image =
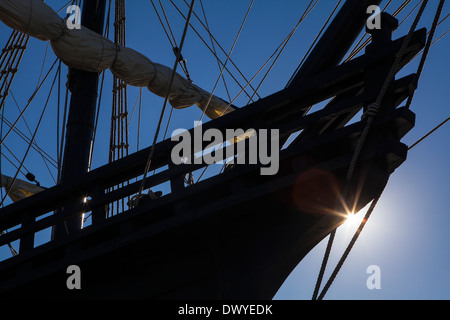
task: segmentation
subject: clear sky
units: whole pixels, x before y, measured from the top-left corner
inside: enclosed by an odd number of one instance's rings
[[[449,299],[450,275],[448,266],[450,262],[450,232],[450,213],[448,208],[450,172],[450,123],[411,151],[406,162],[393,174],[375,211],[326,297],[330,299]],[[309,0],[255,0],[231,58],[249,80],[291,31],[308,5]],[[411,108],[417,115],[416,126],[403,140],[407,145],[411,144],[450,115],[450,105],[448,101],[450,65],[450,37],[448,34],[432,47]],[[297,30],[257,93],[262,97],[283,89],[338,0],[320,0]],[[172,49],[153,9],[150,0],[134,0],[127,3],[127,45],[146,55],[152,60],[171,67],[175,61]],[[202,0],[211,32],[226,52],[230,50],[251,0]],[[43,66],[47,43],[32,38],[12,88],[12,93],[20,107],[24,107],[36,87],[41,71],[47,72],[56,57],[49,47]],[[218,63],[193,30],[189,29],[183,51],[193,82],[207,90],[212,90],[219,74]],[[310,299],[326,244],[323,240],[296,268],[276,295],[275,299]],[[109,143],[112,78],[107,70],[93,163],[93,169],[107,163]],[[152,142],[163,101],[144,89],[142,108],[142,127],[139,144],[141,148],[149,146]],[[56,98],[54,93],[36,139],[40,147],[56,158]],[[196,107],[174,111],[167,133],[179,128],[192,128],[194,121],[199,120],[201,113]],[[25,167],[36,175],[43,186],[54,186],[54,181],[39,155],[33,151],[25,161]],[[55,73],[53,72],[25,115],[31,131],[35,128]],[[349,225],[343,225],[338,231],[326,278],[336,263],[353,233]],[[163,4],[177,42],[180,42],[184,21],[169,0],[162,0]],[[381,290],[370,290],[366,287],[367,269],[371,265],[378,265],[381,271]],[[13,133],[4,143],[21,159],[27,146]],[[137,151],[137,107],[130,122],[130,152]],[[418,27],[430,27],[438,0],[431,1]],[[5,104],[5,118],[14,121],[19,113],[11,95]],[[406,35],[416,10],[394,34],[394,39]],[[229,75],[224,75],[232,99],[241,90]],[[12,30],[0,22],[0,48],[5,44]],[[129,88],[129,112],[131,113],[139,94],[139,88]],[[13,176],[16,169],[2,156],[2,173]],[[211,40],[194,16],[191,22],[210,46]],[[450,23],[449,18],[438,26],[435,39],[450,29]],[[402,70],[400,76],[415,72],[419,58]],[[228,94],[220,81],[215,94],[228,101]],[[414,0],[399,16],[400,22],[420,0]],[[66,1],[46,0],[53,9],[59,10]],[[248,98],[243,94],[233,103],[240,107],[247,105]],[[246,83],[229,61],[227,65],[242,85]],[[403,1],[393,0],[387,10],[391,14]],[[176,5],[186,14],[188,6],[181,0],[175,0]],[[267,66],[251,84],[256,87],[267,70]],[[203,20],[200,0],[196,1],[195,12]],[[450,13],[450,5],[447,0],[441,19]],[[7,248],[0,248],[0,259],[9,255]],[[22,120],[17,127],[31,136]],[[65,84],[66,68],[63,68],[62,89]],[[225,62],[226,55],[219,51],[218,56]],[[56,174],[55,168],[49,167],[52,174]],[[385,6],[389,1],[383,0],[381,7]],[[168,117],[167,112],[164,124],[165,129]]]

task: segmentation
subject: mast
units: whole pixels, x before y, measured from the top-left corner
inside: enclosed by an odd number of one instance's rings
[[[68,82],[71,93],[71,97],[65,142],[65,146],[61,176],[61,182],[66,182],[76,178],[88,172],[89,161],[93,139],[98,93],[99,74],[72,69],[70,69]],[[81,24],[85,27],[100,34],[103,34],[106,8],[106,0],[84,0],[83,3]],[[66,221],[65,226],[58,225],[53,228],[53,238],[58,238],[74,231],[81,229],[82,223],[82,214]],[[81,204],[73,204],[78,206]]]

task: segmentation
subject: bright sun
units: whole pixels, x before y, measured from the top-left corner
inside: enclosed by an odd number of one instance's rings
[[[347,226],[355,227],[359,225],[361,221],[361,218],[357,215],[353,213],[349,213],[346,218],[346,220],[344,224],[349,225]]]

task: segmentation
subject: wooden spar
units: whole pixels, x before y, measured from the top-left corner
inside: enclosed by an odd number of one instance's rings
[[[344,57],[365,25],[368,18],[367,9],[370,5],[379,5],[382,0],[347,0],[327,29],[289,85],[291,87],[297,87],[300,81],[316,73],[321,72],[338,65]]]

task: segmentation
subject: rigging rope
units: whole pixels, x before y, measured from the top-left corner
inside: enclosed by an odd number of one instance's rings
[[[280,50],[273,62],[266,73],[265,74],[257,87],[255,93],[257,92],[262,85],[265,80],[277,61],[297,29],[300,25],[306,18],[314,8],[317,4],[319,0],[316,0],[313,5],[313,0],[312,0],[308,6],[298,22],[294,28],[291,32],[277,49],[271,57],[274,55],[276,51]],[[333,12],[329,17],[327,21],[323,27],[323,29],[341,2],[343,0],[340,0],[333,11]],[[254,95],[253,94],[251,98],[248,102],[248,104],[251,102]]]
[[[128,109],[127,86],[125,82],[114,75],[113,80],[113,100],[111,120],[110,150],[109,153],[109,163],[113,162],[126,156],[129,154],[128,127]],[[114,28],[115,32],[114,39],[115,44],[125,47],[126,45],[126,23],[125,0],[115,0],[115,17]],[[120,204],[121,204],[122,212],[125,208],[125,200],[123,199],[116,202],[117,209],[116,213],[120,213]],[[114,204],[113,202],[111,215],[114,215]],[[113,187],[110,191],[114,189]]]
[[[19,168],[14,177],[9,187],[10,188],[7,188],[5,196],[1,199],[0,206],[2,206],[14,184],[17,178],[21,168],[22,168],[30,150],[34,140],[40,127],[44,115],[50,100],[51,95],[53,91],[59,71],[56,72],[56,73],[52,84],[45,104],[37,125],[30,142],[28,146],[24,156],[19,166]]]
[[[136,206],[139,205],[140,200],[142,193],[144,189],[145,183],[151,164],[156,144],[161,127],[167,105],[169,97],[179,61],[179,59],[185,40],[190,23],[190,21],[195,3],[195,0],[192,0],[189,10],[188,15],[181,39],[177,58],[175,60],[174,67],[173,67],[166,96],[164,101],[163,106],[158,123],[149,155],[144,172],[144,174],[138,194],[136,200]]]
[[[7,119],[3,116],[0,116],[0,120],[10,128],[17,134],[19,138],[21,138],[24,142],[29,143],[30,143],[30,139],[21,131],[17,128],[12,128],[12,123]],[[36,152],[41,153],[45,160],[49,162],[50,164],[56,168],[55,160],[47,153],[42,149],[37,146],[38,145],[33,144],[33,148]],[[5,146],[5,143],[1,144]]]
[[[0,81],[2,81],[0,87],[0,110],[2,109],[8,95],[13,80],[18,70],[19,65],[29,40],[29,36],[19,32],[20,31],[13,31],[9,40],[6,46],[2,51],[0,58]]]
[[[0,58],[0,80],[1,84],[0,89],[0,108],[3,114],[3,109],[5,101],[9,94],[11,94],[15,104],[21,114],[18,120],[22,118],[30,134],[32,134],[27,122],[15,98],[11,89],[12,84],[20,63],[27,47],[29,40],[29,36],[14,29],[5,47],[2,51]],[[39,154],[42,158],[53,180],[56,182],[52,172],[48,166],[47,161],[54,166],[55,160],[41,149],[38,145],[36,141],[32,141],[32,146]],[[12,127],[6,119],[2,115],[2,128],[4,123],[10,125],[10,131],[6,134],[10,133],[11,129],[27,142],[27,137],[15,127],[16,123]],[[43,72],[48,46],[47,47],[44,57],[44,61],[38,81],[36,90],[38,90],[40,80]],[[6,145],[5,148],[18,160]],[[2,138],[2,143],[5,141]]]
[[[47,159],[50,163],[52,165],[56,168],[55,160],[41,149],[38,145],[36,139],[33,143],[33,149],[36,150],[41,157],[53,180],[56,185],[56,181],[54,177],[52,172],[48,166],[47,161]],[[30,135],[32,135],[32,133],[27,121],[26,120],[25,116],[23,116],[22,119]],[[11,97],[12,97],[19,112],[21,112],[21,109],[15,98],[13,93],[11,89]],[[44,152],[48,157],[44,156]]]
[[[243,89],[243,87],[230,70],[222,62],[214,51],[206,42],[196,29],[191,23],[190,25],[192,29],[196,34],[199,38],[210,51],[214,56],[218,62],[219,62],[232,78],[241,89]],[[210,37],[222,52],[225,56],[227,53],[217,40],[215,38],[205,24],[204,24],[194,11],[193,13],[194,17],[195,17],[206,31]],[[245,76],[238,67],[231,57],[230,57],[229,61],[243,79],[244,81],[249,82]],[[172,0],[170,0],[173,5],[183,18],[186,19],[184,15]],[[247,96],[250,97],[250,95],[248,92],[244,91]],[[255,90],[250,84],[250,88],[254,91]],[[184,0],[185,4],[188,5],[186,0]],[[261,98],[257,93],[256,95]]]
[[[187,66],[186,60],[182,57],[181,53],[179,57],[179,58],[178,57],[178,52],[179,50],[177,42],[172,30],[171,26],[162,3],[161,0],[159,0],[159,4],[162,11],[162,13],[164,17],[165,23],[163,21],[159,12],[154,3],[153,0],[151,0],[151,3],[153,8],[168,39],[172,48],[174,55],[178,58],[180,66],[185,74],[188,81],[192,82]],[[166,27],[166,23],[167,25],[167,30]]]
[[[113,103],[111,121],[111,126],[112,134],[110,138],[110,149],[109,162],[112,162],[125,156],[128,155],[128,151],[129,147],[128,142],[128,114],[127,91],[127,86],[125,82],[114,75],[113,86]],[[115,29],[115,43],[121,46],[126,46],[126,27],[125,23],[126,19],[125,12],[125,0],[115,0],[115,21],[114,25]]]
[[[251,0],[251,2],[248,8],[242,23],[241,24],[232,46],[227,56],[218,78],[209,97],[205,107],[204,108],[201,116],[199,121],[200,123],[202,119],[205,114],[205,113],[209,106],[215,91],[220,80],[223,74],[225,67],[228,62],[238,40],[249,14],[254,3],[254,0]],[[231,101],[230,104],[231,106]],[[227,108],[228,109],[229,105]]]
[[[306,18],[319,1],[317,0],[311,0],[309,4],[301,16],[299,20],[290,32],[286,37],[265,62],[258,70],[253,76],[241,90],[233,99],[230,99],[230,102],[227,107],[222,113],[221,115],[225,112],[240,95],[244,92],[246,87],[250,85],[251,87],[251,83],[259,74],[272,59],[277,53],[277,55],[273,62],[266,73],[256,89],[252,88],[254,90],[254,94],[249,98],[248,104],[250,104],[256,94],[257,96],[259,92],[257,92],[266,78],[275,64],[291,38],[300,25]],[[209,167],[208,164],[204,169],[197,180],[198,183]],[[334,12],[337,8],[342,0],[340,0],[333,12],[329,17],[327,21],[330,19]],[[225,161],[219,174],[226,168],[227,162]],[[219,148],[223,148],[224,144],[223,142]],[[206,15],[205,18],[206,21]]]
[[[58,156],[58,164],[57,169],[58,167],[57,178],[57,183],[60,183],[61,179],[62,169],[62,164],[64,145],[65,139],[62,138],[66,135],[65,134],[66,127],[65,124],[67,119],[68,111],[68,105],[69,89],[67,85],[66,87],[65,98],[63,116],[62,126],[61,131],[61,135],[59,151]],[[95,131],[94,133],[94,138],[95,136]]]
[[[433,46],[440,40],[447,35],[450,31],[450,29],[447,29],[444,33],[435,40],[435,41],[430,45]],[[423,50],[420,51],[422,52],[417,53],[415,57],[411,59],[412,60],[408,62],[408,64],[415,60],[417,57],[423,53]]]
[[[420,79],[425,63],[426,60],[428,56],[431,45],[432,44],[434,35],[437,28],[440,16],[442,12],[443,7],[445,0],[440,0],[432,25],[423,54],[416,73],[418,78],[419,79]],[[409,97],[405,106],[409,109],[411,105],[415,92],[414,90],[413,92]]]
[[[344,60],[344,63],[349,61],[352,59],[362,50],[370,43],[371,37],[371,36],[363,42],[363,41],[365,37],[369,33],[365,32],[348,55]],[[394,12],[391,16],[395,17],[402,12],[411,1],[412,0],[405,0]],[[417,7],[423,0],[420,0],[417,4],[408,14],[399,25],[399,26],[414,12]],[[383,13],[388,7],[390,5],[391,1],[390,0],[382,10]],[[309,111],[315,106],[313,105],[309,107],[305,113],[309,113]],[[305,55],[302,60],[301,65],[306,58],[306,55]],[[309,48],[307,54],[312,48],[312,46]],[[290,78],[290,82],[291,81],[295,74]],[[361,44],[362,41],[363,43]]]
[[[201,121],[207,110],[211,101],[211,100],[219,82],[223,77],[223,73],[227,63],[230,59],[235,46],[244,26],[255,0],[252,0],[247,10],[244,18],[241,24],[238,32],[235,38],[232,46],[221,69],[219,65],[220,72],[209,98],[200,118],[197,122],[198,125],[201,125]],[[246,85],[240,92],[227,106],[220,116],[225,112],[237,98],[245,89],[256,76],[256,74]],[[197,180],[197,184],[201,178],[209,167],[208,164],[203,170],[198,179]],[[257,94],[258,89],[254,90],[254,94],[250,98],[249,102],[253,100],[254,95]],[[191,172],[189,175],[189,181],[193,181],[193,176]],[[262,69],[265,65],[257,72],[257,75]],[[266,62],[267,64],[270,59]],[[222,142],[222,147],[224,144]],[[209,33],[209,26],[208,31]],[[205,18],[206,20],[206,15]]]
[[[301,61],[292,75],[285,87],[286,88],[288,87],[300,69],[315,44],[318,40],[320,36],[323,32],[325,28],[328,24],[332,17],[342,1],[343,0],[340,0],[336,5],[335,7],[325,22],[322,26],[321,30],[319,32],[316,36],[309,48],[303,57]]]
[[[414,143],[408,148],[408,151],[412,149],[427,138],[432,134],[435,132],[443,126],[448,122],[450,121],[450,117],[449,117],[446,119],[430,131]]]
[[[98,123],[101,107],[101,105],[103,94],[105,75],[105,71],[102,71],[101,76],[101,82],[99,96],[97,103],[96,113],[94,125],[93,135],[90,152],[88,164],[88,171],[92,170],[91,169],[95,147],[96,138],[97,134]],[[107,17],[105,28],[103,35],[104,38],[108,39],[109,37],[110,26],[111,14],[112,0],[109,0],[108,8]],[[113,85],[114,87],[114,83],[113,81]]]
[[[386,184],[380,194],[377,198],[373,200],[368,210],[351,240],[344,253],[341,257],[337,265],[333,271],[329,279],[325,285],[321,293],[318,298],[318,300],[322,300],[333,282],[345,261],[357,240],[359,236],[375,208],[387,184]]]
[[[347,184],[344,193],[344,200],[346,201],[347,195],[353,174],[356,167],[359,156],[363,147],[374,118],[380,109],[380,105],[392,81],[393,81],[401,60],[420,19],[428,3],[428,0],[424,0],[408,33],[402,44],[401,48],[397,54],[394,62],[387,76],[375,102],[370,105],[363,116],[366,120],[366,124],[360,137],[352,158],[346,179]],[[373,211],[380,198],[383,190],[378,197],[374,200],[350,243],[323,289],[317,299],[322,300],[338,273],[346,258],[351,250],[359,235]],[[316,285],[316,289],[312,298],[315,299],[322,280],[323,272],[326,266],[330,253],[328,249],[325,254],[321,270]],[[330,235],[329,241],[327,247],[331,249],[332,244],[336,230],[335,228]]]
[[[4,142],[11,132],[14,129],[18,122],[21,118],[30,105],[41,88],[46,81],[49,75],[53,69],[56,64],[59,60],[60,59],[56,58],[53,64],[50,68],[48,72],[38,87],[33,93],[29,99],[27,104],[11,127],[10,128],[10,129],[2,139],[0,143],[0,145],[4,143]]]
[[[347,62],[351,60],[369,44],[371,40],[371,36],[367,39],[361,44],[361,43],[365,37],[365,36],[369,34],[366,32],[361,38],[355,46],[353,50],[349,53],[348,57],[343,62]],[[402,12],[411,1],[412,0],[405,0],[394,12],[391,16],[395,17]],[[404,19],[399,25],[400,26],[409,16],[423,0],[420,0],[420,1],[411,11]],[[388,3],[383,10],[383,12],[386,10],[389,4]]]
[[[211,34],[209,25],[204,6],[202,0],[200,0],[200,4],[202,11],[203,17],[205,21],[206,28],[208,32],[208,34]],[[213,50],[213,54],[216,58],[219,70],[219,72],[221,67],[220,62],[217,56],[217,53],[213,38],[210,36],[211,45]],[[227,93],[228,101],[232,100],[231,99],[231,97],[229,91],[224,75],[222,75],[222,79],[226,93]]]
[[[289,41],[292,37],[295,31],[304,20],[309,14],[319,1],[317,0],[312,0],[297,23],[293,29],[272,54],[247,83],[241,90],[229,103],[226,109],[222,112],[221,116],[229,109],[234,102],[244,91],[247,86],[251,86],[251,82],[255,79],[275,55],[278,51],[278,53],[275,59],[264,76],[262,80],[256,89],[251,88],[256,92],[249,98],[248,105],[252,102],[255,94],[259,96],[257,92],[276,62],[286,46]]]

